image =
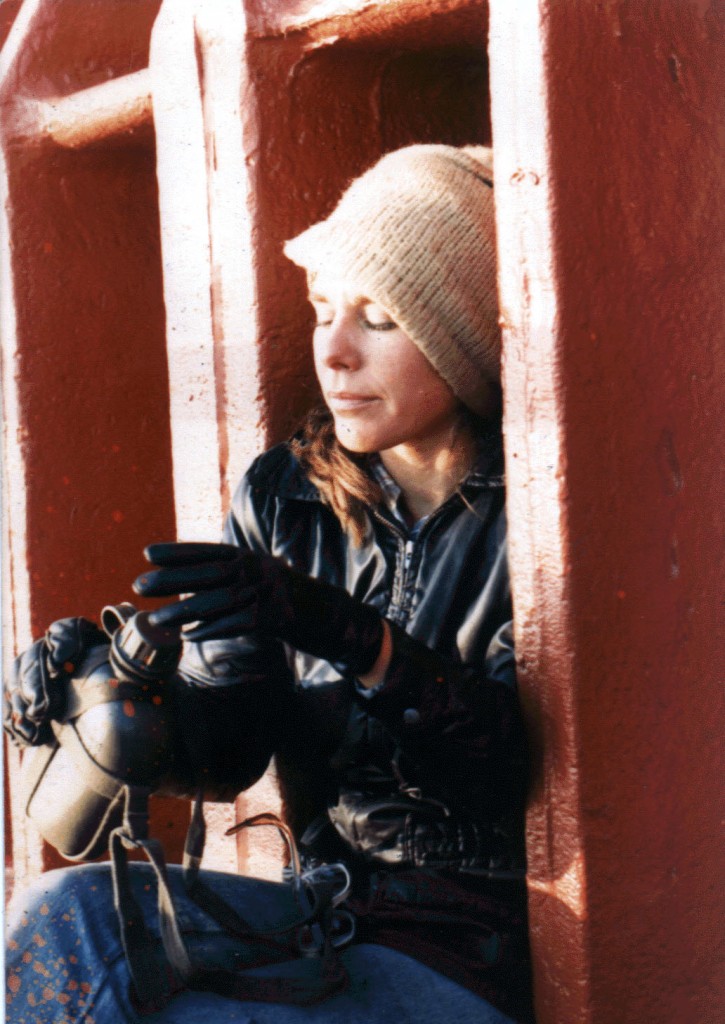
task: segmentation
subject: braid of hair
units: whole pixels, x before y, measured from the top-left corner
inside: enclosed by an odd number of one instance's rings
[[[359,456],[345,449],[339,442],[335,433],[332,415],[325,406],[318,406],[310,411],[303,422],[301,430],[291,441],[291,449],[310,480],[318,489],[322,499],[334,512],[344,529],[350,533],[354,543],[360,547],[366,533],[367,519],[366,510],[380,503],[383,497],[382,487],[365,471],[363,464],[364,456]]]

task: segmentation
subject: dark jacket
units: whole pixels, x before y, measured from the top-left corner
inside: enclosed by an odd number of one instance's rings
[[[176,773],[192,782],[201,775],[215,794],[228,799],[260,777],[274,753],[288,819],[311,859],[345,859],[354,870],[362,937],[396,946],[462,981],[508,1012],[525,1020],[528,1007],[522,838],[526,774],[525,742],[516,696],[505,531],[503,469],[500,439],[493,434],[482,437],[478,460],[456,494],[430,516],[414,539],[386,505],[371,511],[364,544],[356,548],[284,443],[255,460],[237,491],[224,530],[225,541],[275,555],[297,569],[341,587],[379,610],[393,625],[394,654],[384,683],[370,694],[324,661],[258,637],[190,645],[182,660],[177,698],[185,732],[184,755]]]

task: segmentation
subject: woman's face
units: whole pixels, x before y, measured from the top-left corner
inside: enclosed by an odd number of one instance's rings
[[[337,438],[349,450],[360,453],[384,451],[402,445],[424,445],[449,430],[458,421],[460,402],[407,334],[393,322],[385,310],[332,276],[320,273],[316,278],[309,298],[315,310],[314,353],[315,368],[325,401],[333,414]]]

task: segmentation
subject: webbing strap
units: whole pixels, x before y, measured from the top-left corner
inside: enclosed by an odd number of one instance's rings
[[[172,995],[183,987],[183,983],[193,972],[184,941],[180,931],[167,876],[163,850],[159,841],[133,837],[127,816],[123,826],[112,831],[109,840],[112,868],[114,902],[119,922],[122,943],[133,985],[143,1012],[151,1012],[164,1006]],[[159,944],[146,928],[142,911],[133,894],[128,869],[126,848],[142,848],[154,871],[157,883],[159,922],[162,942],[167,961],[167,970],[160,969],[157,953]],[[138,814],[139,795],[132,792],[133,787],[126,787],[127,811]],[[148,797],[147,789],[141,796],[141,802]]]
[[[127,815],[123,827],[114,830],[110,837],[114,901],[119,921],[122,942],[140,1013],[152,1013],[166,1005],[171,997],[183,988],[210,991],[235,999],[312,1005],[343,988],[348,976],[330,939],[333,895],[314,893],[314,900],[304,886],[295,889],[303,913],[297,921],[276,929],[263,931],[255,928],[201,880],[199,873],[205,835],[201,792],[196,800],[188,833],[184,858],[184,880],[189,897],[228,932],[254,946],[255,962],[237,970],[207,966],[191,956],[180,931],[160,842],[135,836],[130,829],[130,810],[135,807],[135,818],[139,817],[139,794],[125,786]],[[142,911],[131,890],[126,848],[141,848],[155,872],[158,890],[158,910],[162,945],[167,961],[166,970],[159,968],[158,943],[145,926]],[[300,957],[299,931],[313,922],[320,940],[306,950],[308,956]],[[245,971],[275,963],[284,969],[284,975],[272,977],[250,975]],[[141,802],[149,794],[140,794]]]
[[[318,872],[313,886],[306,882],[301,875],[299,855],[294,837],[288,826],[276,814],[264,812],[238,823],[226,831],[227,836],[248,827],[273,826],[281,833],[288,846],[292,889],[300,909],[300,915],[296,921],[276,928],[261,929],[251,924],[207,885],[198,875],[204,846],[206,829],[203,813],[203,789],[197,794],[187,835],[183,859],[184,883],[188,897],[233,936],[252,941],[257,945],[267,945],[279,955],[281,937],[287,935],[290,955],[318,956],[323,953],[324,943],[321,926],[330,924],[330,911],[338,904],[339,880],[336,886],[334,876]]]
[[[299,958],[286,961],[278,961],[279,966],[284,968],[285,974],[272,977],[264,977],[224,970],[201,970],[196,974],[190,987],[197,990],[214,992],[227,997],[245,1001],[284,1003],[299,1005],[314,1005],[345,987],[348,979],[346,970],[338,956],[317,959]]]
[[[122,944],[133,987],[138,1000],[144,1009],[160,1009],[169,1001],[171,978],[167,978],[160,972],[155,954],[156,944],[146,928],[141,910],[133,895],[129,881],[126,858],[123,849],[123,832],[115,829],[111,834],[109,841],[112,864],[114,903],[119,922]]]
[[[203,795],[201,791],[196,797],[186,839],[183,860],[183,881],[188,896],[194,902],[207,914],[231,934],[242,939],[253,939],[263,944],[268,941],[271,948],[279,950],[278,929],[267,933],[257,929],[246,920],[199,877],[199,871],[205,843],[206,827],[203,812]]]

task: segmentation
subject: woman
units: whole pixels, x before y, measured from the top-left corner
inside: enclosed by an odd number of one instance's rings
[[[230,797],[259,778],[274,753],[288,819],[309,864],[344,862],[353,876],[348,907],[355,920],[355,938],[342,955],[350,980],[348,988],[314,1007],[234,1002],[215,995],[183,992],[153,1019],[161,1021],[491,1021],[531,1021],[522,848],[526,763],[524,738],[516,698],[507,567],[498,390],[499,357],[490,151],[480,147],[412,146],[388,155],[350,186],[332,215],[286,245],[287,256],[307,270],[315,316],[314,359],[325,407],[310,414],[298,435],[255,460],[235,495],[221,545],[158,544],[146,549],[153,568],[134,584],[146,597],[192,594],[153,613],[156,623],[183,627],[187,644],[174,688],[178,741],[171,786],[191,792],[200,779],[220,797]],[[105,865],[45,875],[24,903],[11,948],[9,1021],[135,1020]],[[7,698],[6,728],[21,742],[41,738],[52,704],[31,671],[20,669]],[[230,901],[264,915],[276,899],[271,885],[214,874],[207,881]],[[62,686],[64,661],[75,659],[90,627],[75,622],[63,644],[35,645],[33,665],[44,658],[55,686]],[[214,927],[182,894],[174,877],[182,924],[199,941]],[[142,904],[149,878],[137,866],[133,881]]]

